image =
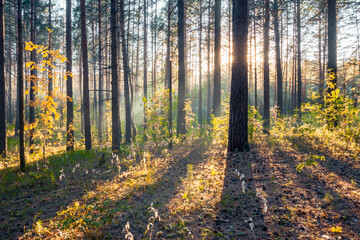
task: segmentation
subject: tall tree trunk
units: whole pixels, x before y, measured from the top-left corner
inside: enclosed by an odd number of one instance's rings
[[[213,102],[214,116],[217,117],[221,115],[221,0],[215,0],[215,42],[214,40],[215,48],[215,55],[214,76],[214,98]]]
[[[129,87],[129,78],[130,72],[128,58],[128,50],[126,44],[125,33],[125,29],[124,24],[125,26],[124,7],[124,0],[120,0],[120,5],[119,3],[120,9],[120,27],[122,42],[121,40],[122,45],[123,59],[124,77],[124,81],[125,103],[125,116],[126,120],[125,125],[126,129],[125,136],[125,141],[128,143],[132,142],[131,141],[131,121],[132,123],[131,116],[130,98]]]
[[[23,34],[22,29],[23,31],[22,18],[22,0],[18,0],[17,3],[18,10],[17,13],[17,19],[18,41],[18,95],[18,102],[19,130],[19,138],[20,164],[20,168],[23,173],[25,170],[25,155],[24,132],[24,81],[23,74],[24,70],[23,61]]]
[[[235,152],[239,151],[242,152],[249,151],[248,136],[248,63],[247,59],[248,43],[248,0],[233,0],[233,55],[232,78],[230,104],[229,137],[228,146],[228,152]]]
[[[90,150],[92,148],[91,135],[90,113],[89,86],[89,78],[88,55],[86,25],[86,15],[85,0],[80,0],[81,16],[81,42],[83,62],[83,102],[84,112],[85,142],[85,146],[86,150]]]
[[[16,115],[15,120],[15,132],[14,136],[18,136],[20,132],[20,120],[19,115],[20,117],[19,107],[20,103],[19,102],[19,97],[17,97],[16,100],[16,107],[15,111]],[[13,8],[15,8],[14,10],[16,17],[16,31],[18,35],[19,33],[19,31],[18,26],[19,26],[18,22],[17,22],[19,18],[18,14],[19,10],[17,9],[18,5]],[[16,43],[16,51],[19,51],[19,37],[17,34]],[[19,96],[19,77],[17,80],[17,91],[16,95]],[[16,55],[17,67],[19,66],[19,56],[18,54],[14,54]],[[16,69],[18,74],[19,70],[19,69]],[[22,4],[21,2],[20,5]],[[19,2],[18,3],[19,5]]]
[[[92,51],[92,57],[93,75],[93,99],[92,122],[93,125],[96,125],[97,119],[96,112],[97,106],[96,108],[97,94],[97,90],[98,90],[96,86],[96,62],[95,49],[96,45],[95,40],[95,25],[93,20],[91,25],[92,35],[92,44],[93,42]],[[100,43],[99,44],[100,46]]]
[[[210,40],[211,24],[211,0],[209,0],[208,11],[208,20],[207,45],[207,122],[210,123],[210,115],[212,110],[211,107],[211,80],[210,67],[211,63],[210,58],[210,44],[211,38]]]
[[[99,140],[100,144],[102,141],[102,128],[103,108],[103,85],[102,66],[102,24],[101,20],[102,12],[101,0],[98,0],[98,14],[99,34],[98,38],[99,46],[98,52],[99,62],[99,68],[98,72],[99,76],[99,86],[98,105],[98,135]]]
[[[52,59],[52,53],[51,55],[52,47],[52,0],[49,0],[49,12],[48,27],[49,31],[48,40],[48,49],[50,53],[49,56],[49,60],[51,63]],[[53,96],[53,77],[52,68],[50,65],[48,68],[48,96]]]
[[[279,16],[278,5],[278,1],[274,0],[274,28],[275,34],[276,54],[276,60],[277,80],[277,105],[279,108],[279,113],[283,115],[283,108],[282,99],[283,101],[282,92],[282,81],[283,83],[282,68],[280,52],[280,43],[279,24],[279,19],[278,21]]]
[[[1,0],[0,3],[0,156],[5,157],[6,155],[7,146],[6,127],[6,93],[5,64],[5,33],[4,10],[4,0]]]
[[[297,70],[298,90],[297,107],[299,110],[298,115],[299,113],[299,121],[301,118],[301,114],[302,94],[302,79],[301,72],[302,74],[301,68],[301,64],[302,60],[301,55],[301,27],[300,8],[300,0],[297,0],[297,43],[298,57],[297,55],[298,65]]]
[[[74,151],[74,124],[73,101],[73,97],[72,74],[72,27],[71,8],[72,10],[71,0],[67,0],[66,3],[66,55],[67,59],[66,68],[66,78],[67,76],[66,84],[67,96],[66,100],[67,104],[67,123],[66,128],[67,132],[66,147],[66,151]]]
[[[199,0],[199,12],[200,16],[199,29],[199,91],[198,110],[198,121],[200,125],[201,130],[202,128],[202,59],[203,61],[202,56],[202,10],[203,12],[202,5],[202,0]]]
[[[9,105],[8,109],[9,114],[7,115],[8,121],[8,123],[13,123],[13,115],[12,98],[12,36],[10,35],[8,36],[9,58],[9,64],[8,62],[9,67],[8,76],[9,88],[8,99]]]
[[[30,73],[30,90],[29,119],[29,124],[33,124],[35,121],[35,86],[37,79],[36,73],[36,69],[35,68],[31,68]],[[35,8],[34,4],[35,5],[34,1],[36,0],[31,0],[31,13],[30,20],[31,28],[30,26],[31,36],[31,42],[35,44],[35,14],[34,8]],[[34,153],[33,152],[34,144],[34,131],[33,127],[30,127],[29,135],[30,150],[30,154]],[[31,51],[30,61],[34,63],[36,62],[36,53],[33,49],[33,51]]]
[[[336,18],[336,0],[328,0],[328,65],[327,69],[332,76],[330,82],[333,85],[327,88],[327,92],[330,93],[337,88],[337,49],[336,44],[337,44],[336,23],[337,25]]]
[[[258,90],[257,83],[257,50],[256,33],[256,7],[254,3],[253,11],[254,17],[253,21],[254,39],[254,60],[255,58],[254,65],[254,99],[255,103],[254,104],[256,110],[258,107],[258,103],[257,88]]]
[[[264,33],[264,84],[264,127],[268,129],[270,126],[270,92],[269,67],[269,33],[270,11],[270,0],[265,0],[265,12]]]
[[[321,22],[321,14],[319,14],[318,19],[318,36],[319,40],[318,45],[319,49],[319,56],[318,60],[319,70],[319,86],[320,102],[323,98],[324,88],[323,74],[322,63],[322,39]]]
[[[111,71],[112,77],[112,151],[120,151],[121,135],[120,115],[119,110],[119,98],[118,100],[119,93],[117,69],[118,65],[117,60],[117,37],[116,39],[117,34],[116,13],[116,0],[111,0],[111,67],[112,73]]]
[[[186,134],[186,126],[185,119],[186,115],[185,106],[185,83],[186,79],[185,66],[185,13],[184,0],[178,0],[178,52],[179,50],[178,57],[178,111],[177,134],[178,136]]]
[[[328,68],[327,66],[329,76],[329,80],[327,90],[327,94],[329,95],[336,90],[337,86],[337,82],[338,78],[337,73],[337,37],[336,28],[337,24],[336,17],[336,0],[328,0]],[[332,116],[328,116],[327,122],[330,127],[335,127],[338,125],[339,121],[338,117]]]
[[[169,111],[168,115],[169,129],[169,135],[170,141],[169,146],[171,149],[172,145],[172,95],[172,71],[170,57],[171,48],[170,50],[171,40],[171,22],[172,4],[172,0],[168,0],[167,24],[167,39],[166,60],[166,72],[165,76],[166,80],[165,81],[165,86],[167,90],[168,88],[169,94]]]
[[[146,112],[147,106],[146,102],[148,101],[147,96],[147,40],[148,42],[147,37],[147,0],[144,0],[144,68],[143,85],[143,89],[144,93],[143,93],[145,101],[146,101],[144,104],[144,131],[146,128],[146,121],[147,123]]]

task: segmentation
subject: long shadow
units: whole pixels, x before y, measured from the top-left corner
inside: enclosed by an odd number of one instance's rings
[[[161,173],[162,175],[155,183],[144,186],[141,190],[138,189],[130,194],[121,197],[117,202],[113,203],[115,208],[122,208],[122,212],[115,219],[107,232],[112,237],[121,235],[121,232],[127,222],[130,222],[130,230],[134,236],[134,239],[141,239],[147,227],[149,217],[148,208],[151,204],[158,210],[162,219],[170,219],[172,215],[166,205],[177,193],[178,189],[188,172],[188,165],[191,164],[194,168],[203,162],[207,160],[207,158],[204,154],[207,149],[207,145],[200,144],[193,148],[186,154],[182,151],[172,156],[173,160],[169,164],[166,169]],[[183,235],[178,235],[174,234],[174,231],[167,226],[162,225],[162,223],[158,223],[158,225],[154,224],[154,228],[163,232],[163,237],[168,238],[171,234],[171,238],[181,237]]]
[[[269,206],[269,212],[266,216],[266,223],[271,226],[271,239],[282,238],[296,239],[299,237],[312,238],[324,235],[331,235],[330,231],[330,227],[341,225],[343,227],[342,234],[343,239],[357,239],[360,230],[359,223],[359,206],[354,205],[352,201],[339,195],[336,190],[328,186],[325,179],[320,179],[311,171],[306,170],[300,173],[296,170],[297,163],[294,157],[290,155],[285,151],[277,149],[270,162],[257,154],[256,158],[259,159],[255,167],[255,178],[259,181],[263,183],[262,187],[268,198]]]
[[[104,175],[105,169],[94,169],[94,165],[99,160],[102,153],[78,151],[70,154],[54,157],[48,163],[48,168],[41,166],[37,169],[36,162],[29,166],[26,173],[20,177],[16,177],[12,184],[1,189],[0,200],[0,239],[16,239],[22,235],[26,231],[32,229],[33,223],[39,220],[45,220],[54,217],[59,210],[63,209],[75,200],[80,199],[90,190],[96,187],[99,181],[104,181],[112,179],[116,173],[109,171]],[[16,169],[10,169],[2,172],[4,178],[18,174]],[[61,164],[62,172],[51,172],[53,165]],[[6,171],[11,175],[5,176]],[[60,177],[61,173],[64,176]]]
[[[224,184],[221,200],[221,205],[215,222],[213,239],[268,239],[267,227],[264,221],[264,216],[262,212],[262,203],[258,197],[256,197],[256,190],[253,173],[252,172],[252,164],[254,158],[252,153],[239,153],[227,156]],[[242,188],[241,174],[244,174],[245,178],[245,194]],[[240,171],[240,176],[235,172]]]
[[[297,150],[305,154],[321,155],[326,157],[326,161],[321,161],[320,164],[322,167],[326,168],[331,172],[333,172],[340,176],[349,183],[353,183],[353,180],[354,182],[360,185],[360,165],[359,163],[357,167],[353,165],[356,163],[346,162],[350,160],[345,161],[332,157],[331,154],[327,153],[325,149],[315,149],[311,144],[304,140],[303,140],[301,145],[297,145]],[[295,139],[291,142],[295,145]]]

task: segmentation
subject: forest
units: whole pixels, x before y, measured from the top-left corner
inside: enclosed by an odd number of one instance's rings
[[[360,239],[360,0],[5,0],[0,0],[0,239],[310,239]]]

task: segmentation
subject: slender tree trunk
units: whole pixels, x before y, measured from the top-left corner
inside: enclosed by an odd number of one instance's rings
[[[215,55],[214,76],[214,98],[213,102],[214,116],[217,117],[221,115],[221,0],[215,0],[215,42],[214,40],[215,48]]]
[[[74,151],[74,119],[73,106],[73,102],[72,69],[72,27],[71,8],[72,10],[71,0],[67,0],[66,3],[66,55],[67,59],[66,68],[66,75],[67,79],[66,83],[67,95],[66,103],[67,101],[67,130],[66,151]]]
[[[233,55],[232,78],[230,104],[229,137],[228,146],[228,152],[234,152],[238,151],[242,152],[249,151],[248,136],[248,63],[247,59],[248,43],[248,0],[233,0]]]
[[[128,143],[132,142],[131,141],[131,111],[129,91],[129,78],[130,72],[128,60],[128,49],[126,48],[125,29],[124,24],[125,26],[124,9],[124,0],[120,0],[120,28],[122,40],[123,63],[124,71],[124,81],[125,103],[125,115],[126,119],[125,126],[126,124],[125,141]]]
[[[48,49],[50,53],[49,56],[49,60],[51,63],[52,59],[52,53],[51,55],[52,47],[52,0],[49,0],[49,12],[48,27],[49,31],[48,40]],[[50,65],[48,68],[48,96],[53,96],[53,77],[52,68]]]
[[[283,108],[282,99],[283,101],[282,92],[282,81],[283,83],[282,68],[280,52],[280,43],[279,24],[279,19],[278,21],[279,16],[278,5],[278,1],[274,0],[274,28],[275,34],[276,54],[276,60],[277,80],[277,105],[279,108],[279,113],[281,114],[285,113],[283,112]]]
[[[17,91],[16,95],[19,96],[19,97],[16,98],[16,106],[15,113],[16,111],[15,124],[15,132],[14,136],[18,136],[20,132],[20,120],[19,115],[20,117],[19,106],[20,105],[19,100],[20,96],[19,93],[19,84],[20,82],[18,77],[17,86]],[[16,16],[16,31],[18,35],[19,33],[19,31],[18,26],[19,26],[18,22],[17,22],[19,18],[18,14],[19,10],[16,10],[18,6],[15,6],[14,13]],[[17,34],[16,45],[16,50],[19,51],[19,37]],[[20,55],[16,54],[17,68],[19,65],[19,56]],[[19,69],[16,69],[18,74],[19,70]],[[22,4],[21,2],[20,4]],[[18,3],[19,5],[19,2]]]
[[[202,10],[203,12],[202,5],[202,0],[199,0],[199,11],[200,16],[199,23],[199,91],[198,110],[198,121],[200,125],[201,130],[202,128]]]
[[[319,40],[318,44],[319,50],[319,56],[318,60],[319,70],[319,86],[320,102],[322,98],[323,100],[324,86],[323,76],[322,61],[322,39],[321,22],[321,14],[319,14],[318,21],[318,34]]]
[[[98,0],[98,14],[99,34],[98,38],[99,46],[98,52],[99,62],[99,71],[98,69],[99,77],[99,87],[98,106],[98,135],[99,141],[101,144],[102,140],[102,129],[103,109],[103,85],[102,66],[102,24],[101,20],[102,12],[101,0]]]
[[[166,61],[166,72],[165,76],[166,80],[165,81],[165,86],[167,90],[168,88],[169,94],[169,111],[168,115],[169,129],[169,135],[170,141],[169,146],[171,149],[172,145],[172,134],[173,136],[172,127],[172,71],[170,57],[171,48],[170,50],[171,40],[171,22],[172,4],[172,0],[168,0],[168,4],[167,23],[167,40]]]
[[[0,156],[5,157],[6,155],[7,146],[6,127],[6,90],[5,67],[5,33],[4,10],[4,0],[1,0],[0,3]]]
[[[120,151],[121,133],[120,116],[119,109],[118,90],[119,92],[117,69],[118,65],[117,60],[117,37],[116,39],[117,34],[116,13],[116,0],[111,0],[111,59],[112,81],[112,151]]]
[[[88,55],[86,25],[86,15],[85,0],[80,0],[81,10],[81,43],[82,47],[83,65],[83,98],[84,116],[85,138],[85,146],[86,150],[90,150],[92,148],[91,133],[90,115],[89,84],[89,78]]]
[[[18,0],[17,3],[18,10],[17,15],[17,19],[18,41],[18,101],[19,107],[18,105],[19,127],[19,136],[20,140],[19,144],[20,158],[20,168],[23,173],[25,170],[25,159],[24,126],[24,81],[23,74],[24,70],[23,61],[23,31],[22,33],[23,28],[22,21],[22,0]]]
[[[8,123],[13,123],[13,115],[12,98],[12,38],[10,34],[8,37],[9,56],[9,69],[8,73],[9,89],[8,97],[9,107],[9,114],[7,115],[8,121]]]
[[[257,50],[256,33],[256,8],[255,4],[253,9],[254,17],[253,23],[254,37],[254,60],[255,58],[254,65],[254,99],[255,103],[254,104],[256,110],[258,107],[258,103],[257,88],[258,90],[257,83]]]
[[[177,134],[178,136],[186,134],[186,125],[185,118],[186,114],[185,107],[185,83],[186,79],[185,66],[185,13],[184,0],[178,0],[178,52],[179,50],[178,57],[178,111]]]
[[[210,123],[210,115],[212,110],[211,107],[211,80],[210,67],[211,63],[210,58],[210,44],[211,38],[210,40],[211,24],[211,4],[211,0],[209,0],[208,11],[208,20],[207,47],[207,122]]]
[[[144,0],[144,68],[143,85],[143,89],[144,93],[143,93],[145,101],[146,101],[144,104],[144,131],[146,128],[146,121],[147,123],[146,113],[147,105],[146,107],[147,97],[147,40],[148,42],[147,37],[147,0]]]
[[[37,79],[36,73],[36,69],[35,68],[31,68],[30,73],[30,90],[29,119],[29,124],[34,124],[35,120],[35,86]],[[35,3],[33,2],[36,0],[31,0],[31,13],[30,20],[31,28],[30,26],[31,35],[31,39],[30,41],[35,44],[35,22],[34,20],[35,16],[34,7]],[[33,127],[30,127],[29,135],[30,150],[30,154],[34,153],[33,152],[34,144],[34,131]],[[34,63],[36,62],[35,57],[36,59],[36,53],[33,49],[33,51],[31,51],[30,61]]]
[[[270,92],[269,67],[269,33],[270,11],[270,0],[265,0],[265,12],[264,33],[264,115],[264,126],[267,130],[270,126]]]
[[[301,68],[301,64],[302,60],[301,55],[301,27],[300,8],[300,0],[297,0],[297,46],[298,54],[297,58],[298,62],[297,72],[298,88],[298,92],[297,107],[299,110],[298,115],[299,113],[299,121],[301,118],[301,114],[302,94],[302,79],[301,72],[302,74]]]

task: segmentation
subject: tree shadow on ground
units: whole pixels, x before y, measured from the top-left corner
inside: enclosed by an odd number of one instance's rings
[[[57,212],[65,208],[75,200],[79,200],[89,191],[97,186],[101,182],[112,179],[117,173],[113,171],[108,171],[104,168],[94,168],[103,153],[92,151],[88,152],[81,151],[51,157],[52,160],[48,161],[46,166],[39,166],[44,161],[35,162],[28,165],[26,173],[21,173],[15,168],[1,171],[2,176],[9,179],[0,179],[3,181],[10,181],[14,177],[15,181],[8,185],[2,187],[0,197],[0,239],[16,239],[32,228],[34,223],[38,220],[44,220],[54,218]],[[61,172],[55,172],[56,167],[52,168],[51,164],[61,166]],[[18,173],[20,176],[15,177]]]
[[[113,202],[114,208],[122,208],[123,210],[115,218],[113,222],[109,227],[107,233],[114,239],[123,239],[121,233],[127,222],[130,222],[130,231],[133,235],[135,240],[144,237],[148,224],[148,220],[150,217],[148,208],[152,204],[158,211],[161,218],[170,221],[177,217],[171,214],[171,209],[168,208],[168,203],[177,195],[185,177],[187,176],[190,163],[194,168],[208,159],[205,153],[208,147],[207,144],[195,144],[196,146],[187,150],[185,149],[171,154],[172,159],[167,166],[164,171],[161,172],[162,175],[153,183],[134,190],[134,191]],[[153,224],[154,232],[162,231],[162,237],[169,238],[182,238],[188,234],[185,230],[181,233],[181,229],[174,230],[171,225],[165,225],[163,222]]]
[[[318,173],[322,169],[308,168],[299,173],[295,167],[301,162],[301,158],[306,152],[290,153],[279,148],[274,150],[267,148],[257,151],[253,151],[255,162],[253,167],[254,177],[257,188],[262,190],[267,199],[268,205],[268,212],[265,216],[266,225],[268,226],[271,239],[286,238],[292,239],[303,238],[308,238],[312,239],[321,237],[332,239],[340,236],[344,239],[358,239],[359,227],[359,206],[343,195],[335,188],[329,184],[329,179],[320,177]],[[331,227],[342,226],[342,231],[338,233],[331,232]]]
[[[225,177],[221,200],[221,205],[215,222],[213,239],[268,239],[267,228],[264,221],[264,216],[262,212],[262,203],[260,198],[256,196],[256,189],[251,166],[254,158],[252,153],[238,153],[236,154],[228,155],[226,163]],[[244,174],[245,188],[243,192],[241,174]]]

